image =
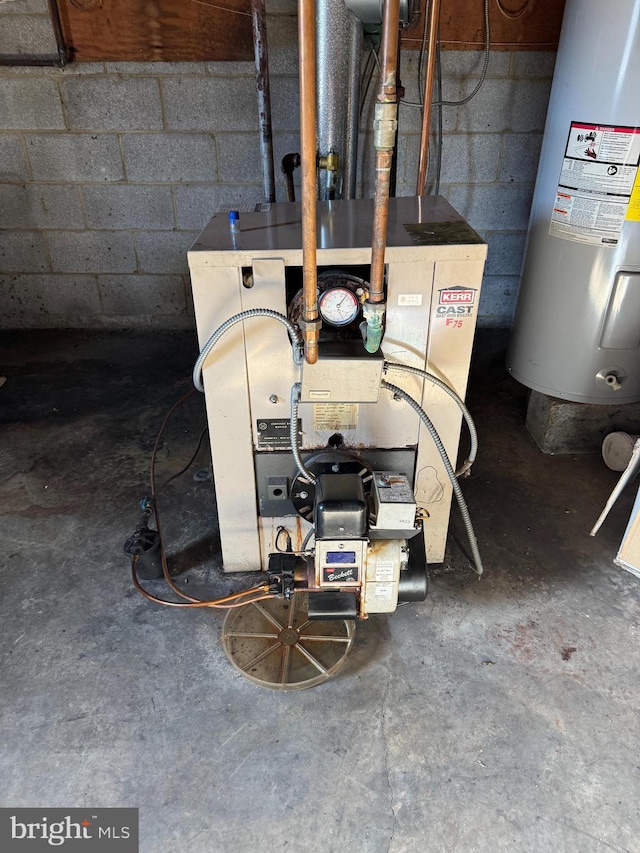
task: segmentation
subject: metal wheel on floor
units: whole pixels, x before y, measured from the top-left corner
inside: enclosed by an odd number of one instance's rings
[[[355,637],[355,623],[350,620],[311,621],[307,617],[307,593],[294,593],[290,600],[276,599],[254,602],[228,612],[223,623],[222,638],[224,650],[234,667],[251,681],[261,686],[281,690],[294,690],[312,687],[328,679],[342,667]]]

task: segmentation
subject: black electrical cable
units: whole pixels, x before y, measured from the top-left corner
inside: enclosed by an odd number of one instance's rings
[[[423,106],[423,92],[424,88],[423,79],[423,69],[427,43],[429,11],[430,7],[430,0],[425,0],[423,30],[420,50],[418,60],[418,91],[419,103],[415,104],[408,101],[403,100],[400,102],[410,106]]]
[[[447,101],[440,98],[436,101],[432,102],[432,107],[449,106],[461,106],[465,105],[475,98],[485,82],[490,58],[491,37],[489,13],[489,0],[484,0],[485,39],[484,56],[484,60],[480,78],[478,83],[470,94],[464,98],[458,101]],[[422,58],[419,61],[418,75],[419,97],[419,102],[414,102],[402,99],[401,103],[407,106],[423,109],[422,80],[422,75],[421,68]],[[420,56],[423,56],[423,48],[421,48]]]
[[[436,44],[436,84],[437,102],[436,106],[437,116],[437,126],[436,173],[434,185],[434,194],[439,196],[440,190],[442,167],[443,139],[443,116],[442,93],[442,67],[441,44],[439,32],[438,32]]]
[[[168,411],[163,420],[152,450],[150,472],[152,507],[159,539],[159,549],[164,579],[172,591],[186,601],[176,602],[166,600],[153,595],[143,588],[137,575],[136,565],[138,559],[137,555],[132,556],[131,564],[132,578],[135,588],[144,596],[151,601],[173,607],[192,608],[199,608],[206,607],[224,609],[241,606],[252,602],[275,597],[269,590],[268,584],[261,584],[251,588],[216,599],[201,599],[185,594],[173,581],[169,572],[163,538],[160,514],[156,498],[158,491],[156,484],[156,474],[155,469],[158,451],[166,426],[174,412],[196,393],[197,389],[193,388],[180,398]],[[203,431],[201,438],[205,435]]]
[[[280,525],[277,529],[274,545],[275,549],[280,553],[292,553],[292,541],[291,537],[285,526]],[[285,534],[285,548],[283,551],[279,546],[279,539],[282,534]]]
[[[201,433],[195,450],[188,463],[179,471],[171,476],[162,484],[158,487],[158,491],[162,490],[173,481],[183,475],[189,469],[196,459],[202,445],[203,440],[208,431],[208,426],[206,426]]]
[[[484,0],[485,39],[484,60],[480,78],[476,86],[471,93],[461,100],[455,101],[446,101],[441,99],[437,102],[433,102],[432,106],[463,106],[470,102],[478,94],[484,83],[486,78],[490,57],[491,35],[490,28],[489,5],[489,0]]]
[[[359,112],[361,118],[366,104],[367,98],[376,67],[380,70],[380,62],[375,45],[370,37],[366,37],[366,41],[369,51],[365,65],[365,72],[363,75],[363,80],[364,86],[361,86]]]

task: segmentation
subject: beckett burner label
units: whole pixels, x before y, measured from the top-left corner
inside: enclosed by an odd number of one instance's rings
[[[325,566],[323,569],[323,583],[341,584],[358,583],[359,579],[358,566]]]
[[[630,205],[640,172],[640,128],[597,125],[579,122],[571,122],[549,228],[549,234],[560,238],[588,244],[615,247],[618,243],[625,219],[634,219],[634,206]]]
[[[464,319],[471,317],[473,313],[477,291],[476,289],[462,286],[454,286],[438,290],[438,305],[436,311],[436,318],[445,320],[445,324],[458,329],[462,326]]]

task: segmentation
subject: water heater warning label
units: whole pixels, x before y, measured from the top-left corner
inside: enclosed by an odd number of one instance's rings
[[[637,173],[636,179],[627,210],[626,219],[632,221],[640,221],[640,167]]]
[[[550,235],[583,243],[612,247],[617,246],[637,178],[640,173],[640,128],[609,126],[572,122],[570,128],[549,229]]]

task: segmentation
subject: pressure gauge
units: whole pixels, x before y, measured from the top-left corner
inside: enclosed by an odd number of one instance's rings
[[[350,290],[344,287],[334,287],[323,292],[319,299],[319,308],[322,319],[331,325],[338,326],[343,326],[352,322],[358,314],[359,308],[359,304],[357,296]]]

